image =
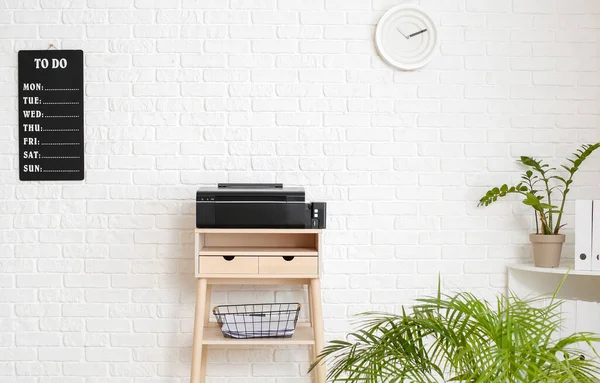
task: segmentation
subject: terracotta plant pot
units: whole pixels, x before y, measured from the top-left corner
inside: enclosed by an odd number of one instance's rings
[[[550,268],[559,267],[562,249],[565,240],[565,235],[561,234],[553,235],[530,234],[530,240],[532,244],[533,250],[534,265],[537,267]]]

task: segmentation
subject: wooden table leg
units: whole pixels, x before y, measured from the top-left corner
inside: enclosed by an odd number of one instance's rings
[[[204,378],[205,372],[202,368],[203,346],[202,344],[203,336],[204,323],[207,293],[207,280],[201,277],[197,282],[196,301],[194,325],[193,347],[192,360],[192,365],[190,383],[200,383]]]
[[[314,353],[314,359],[324,349],[324,335],[323,320],[321,299],[320,280],[318,279],[311,279],[310,286],[311,302],[313,306],[311,310],[313,321],[314,336],[315,340]],[[326,383],[326,368],[324,362],[315,368],[316,383]]]
[[[309,317],[309,321],[310,325],[314,332],[314,311],[313,307],[312,290],[309,282],[307,290],[308,294]],[[314,344],[310,347],[310,356],[311,364],[317,357],[316,348]],[[315,369],[312,372],[313,379],[311,380],[316,381],[317,377],[317,373]]]
[[[211,308],[211,298],[212,286],[208,283],[206,291],[206,300],[204,314],[204,327],[208,324],[210,318]],[[208,346],[204,345],[202,347],[201,369],[200,383],[205,383],[206,379],[207,356],[208,354]]]
[[[314,320],[313,315],[313,311],[312,292],[310,284],[308,284],[308,295],[309,313],[309,319],[311,327],[313,326],[313,322]]]

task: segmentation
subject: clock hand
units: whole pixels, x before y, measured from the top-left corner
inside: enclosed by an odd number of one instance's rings
[[[427,32],[427,29],[424,29],[418,32],[416,32],[408,36],[408,38],[412,38],[413,37],[421,34]]]
[[[407,39],[409,39],[409,37],[403,33],[401,29],[398,27],[397,26],[397,30]]]

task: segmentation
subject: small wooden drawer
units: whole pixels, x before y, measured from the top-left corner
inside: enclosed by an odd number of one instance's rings
[[[258,273],[258,267],[259,263],[257,257],[221,256],[199,256],[199,274],[254,274]]]
[[[289,274],[306,275],[304,274],[314,275],[318,274],[318,257],[289,257],[259,257],[259,274]]]

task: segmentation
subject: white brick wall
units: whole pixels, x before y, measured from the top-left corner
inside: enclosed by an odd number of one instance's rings
[[[326,200],[329,206],[323,297],[328,339],[349,330],[348,316],[366,310],[393,310],[434,288],[440,272],[447,287],[463,287],[488,295],[504,288],[504,265],[529,258],[526,233],[533,220],[519,204],[504,204],[482,211],[475,203],[486,187],[518,178],[516,156],[529,153],[554,161],[582,144],[600,139],[597,123],[600,74],[598,51],[600,2],[593,0],[420,0],[440,26],[441,52],[423,71],[399,72],[387,67],[376,54],[372,39],[375,21],[398,0],[0,0],[0,381],[11,383],[182,383],[189,375],[194,290],[191,230],[194,225],[194,192],[198,186],[226,182],[277,182],[306,185],[311,200]],[[47,48],[50,43],[66,49],[81,48],[86,52],[86,181],[79,183],[20,183],[17,170],[17,50]],[[302,383],[309,359],[306,350],[255,348],[248,350],[212,349],[209,358],[210,383]],[[256,287],[246,290],[234,287],[215,291],[213,303],[306,299],[295,289]],[[599,197],[600,155],[583,168],[572,197]],[[568,258],[573,247],[567,244],[564,254]]]

